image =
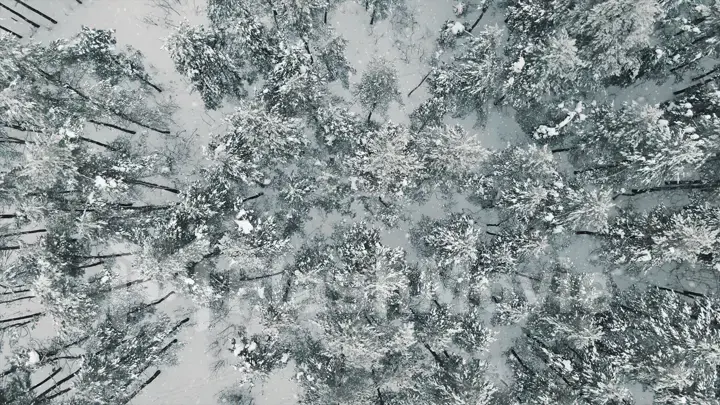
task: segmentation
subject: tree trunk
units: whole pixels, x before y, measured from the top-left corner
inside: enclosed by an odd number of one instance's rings
[[[688,66],[693,63],[697,61],[697,59],[693,59],[691,60],[686,62],[672,68],[669,71],[672,73],[683,68]]]
[[[309,44],[304,36],[301,36],[301,39],[304,45],[304,47],[307,53],[310,57],[310,60],[311,64],[314,64],[314,58],[311,52]]]
[[[497,106],[499,105],[503,102],[506,97],[506,95],[502,95],[502,96],[495,100],[493,104],[495,105],[493,106]]]
[[[0,7],[4,8],[5,9],[11,13],[17,16],[34,27],[36,28],[40,28],[40,25],[29,19],[13,9],[1,3],[0,2]]]
[[[13,318],[0,319],[0,323],[7,323],[16,321],[21,320],[30,319],[34,318],[38,316],[44,315],[44,313],[42,312],[32,314]]]
[[[43,233],[48,231],[45,229],[35,229],[37,230],[24,231],[9,233],[0,235],[0,238],[2,238],[14,236],[19,236],[28,234]]]
[[[33,403],[39,402],[38,401],[38,400],[44,397],[58,387],[71,379],[76,375],[83,369],[79,367],[79,369],[60,380],[49,388],[34,398]]]
[[[22,126],[3,122],[4,123],[0,123],[2,126],[14,129],[21,131],[32,132],[42,133],[42,131],[30,129],[27,128]]]
[[[11,34],[20,39],[24,38],[23,37],[23,36],[5,27],[0,25],[0,30],[7,32]]]
[[[371,27],[374,23],[375,18],[376,14],[376,7],[373,7],[373,10],[371,16],[370,23]]]
[[[480,16],[476,19],[476,20],[468,31],[468,33],[470,33],[474,30],[481,20],[486,12],[489,6],[489,3],[488,3],[483,6]]]
[[[163,92],[162,88],[156,85],[151,82],[146,78],[136,74],[135,76],[139,79],[146,84],[151,87],[158,92],[161,93]]]
[[[136,131],[128,129],[112,124],[98,121],[94,120],[88,120],[88,122],[95,124],[100,125],[119,130],[126,133],[131,134],[136,134]]]
[[[123,252],[125,253],[120,253],[104,255],[79,256],[78,257],[78,258],[85,259],[103,259],[120,257],[129,256],[133,255],[135,253],[129,252]]]
[[[151,302],[143,306],[141,306],[132,310],[128,312],[128,315],[141,311],[161,303],[175,293],[174,291],[171,291],[163,297],[157,300]]]
[[[250,197],[248,197],[242,200],[241,203],[245,203],[245,202],[253,200],[261,197],[264,196],[264,192],[261,192],[257,194]]]
[[[429,351],[435,360],[440,366],[444,368],[446,366],[445,365],[441,357],[434,351],[431,348],[428,343],[424,343],[424,347]]]
[[[663,287],[656,287],[661,290],[675,293],[676,294],[685,296],[694,299],[698,297],[705,297],[705,295],[704,294],[691,291],[687,290],[676,290],[671,288]]]
[[[676,96],[684,93],[695,88],[701,87],[702,86],[716,79],[718,77],[712,77],[710,78],[705,80],[676,91],[673,91],[673,95]]]
[[[84,269],[93,267],[104,264],[106,262],[102,260],[95,262],[85,265],[79,266],[76,268],[80,269]]]
[[[126,183],[131,184],[144,186],[149,188],[162,190],[170,192],[176,194],[180,194],[179,190],[175,188],[164,186],[154,183],[148,182],[141,180],[125,180]]]
[[[574,149],[574,147],[565,147],[567,148],[563,148],[551,149],[551,153],[557,153],[570,151]]]
[[[720,70],[720,66],[718,66],[701,75],[696,76],[691,78],[691,81],[695,81],[701,79],[710,75]]]
[[[381,392],[379,388],[376,388],[377,395],[380,403],[380,405],[385,405],[385,403]]]
[[[514,348],[510,348],[510,352],[512,355],[521,366],[526,370],[533,375],[537,374],[525,364],[521,359],[516,352]]]
[[[327,24],[328,10],[329,9],[325,8],[323,16],[323,21],[326,26]]]
[[[57,21],[33,7],[20,0],[12,0],[19,4],[31,11],[39,15],[54,24],[57,24]]]
[[[577,235],[605,235],[600,233],[592,231],[581,230],[574,233]]]
[[[69,387],[59,391],[54,394],[50,395],[45,398],[48,402],[49,401],[55,398],[68,392],[73,388]]]
[[[693,184],[684,184],[677,186],[663,186],[653,187],[642,189],[633,189],[628,193],[621,193],[614,196],[613,201],[621,196],[633,196],[647,193],[652,192],[662,191],[677,190],[691,190],[695,189],[702,190],[711,190],[716,189],[720,187],[720,183],[712,183],[708,184],[704,183],[697,183]]]
[[[172,328],[168,334],[168,336],[174,334],[181,326],[190,321],[190,318],[188,317],[182,320]]]
[[[31,292],[31,290],[30,289],[12,290],[12,288],[10,292],[4,292],[0,294],[1,295],[9,295],[23,293],[27,292]]]
[[[619,166],[619,164],[615,163],[612,164],[602,165],[594,167],[584,169],[576,170],[572,173],[576,174],[580,174],[592,171],[600,170],[605,169],[614,168]]]
[[[158,370],[147,380],[123,402],[123,405],[127,404],[133,400],[135,396],[136,396],[145,388],[150,384],[161,374],[161,370]]]
[[[428,78],[432,72],[432,70],[430,70],[422,79],[419,84],[414,87],[407,95],[407,97],[410,97],[414,91],[416,91],[419,87],[423,86],[422,85]]]
[[[62,369],[63,368],[59,367],[53,370],[51,374],[47,377],[30,388],[28,392],[33,390],[39,387],[51,379],[61,371]]]
[[[81,136],[80,135],[79,139],[85,142],[97,145],[105,148],[112,151],[115,151],[116,149],[107,144],[97,141]]]
[[[67,83],[60,81],[44,70],[38,67],[38,71],[49,81],[59,87],[66,88],[85,100],[105,110],[122,119],[147,129],[163,134],[170,134],[171,130],[162,130],[143,123],[125,115],[122,113],[114,111],[110,111],[99,105],[88,96],[79,90]]]
[[[18,246],[1,246],[0,249],[0,251],[19,250],[22,247]]]
[[[375,108],[376,108],[377,103],[373,103],[373,104],[369,112],[367,119],[367,120],[368,125],[371,121],[371,118]]]
[[[35,298],[35,296],[24,296],[26,297],[21,297],[13,299],[2,301],[0,301],[0,304],[6,304],[18,301]]]
[[[236,281],[244,282],[249,281],[253,281],[261,279],[269,278],[275,276],[285,273],[285,269],[277,272],[259,276],[250,277],[239,279]]]

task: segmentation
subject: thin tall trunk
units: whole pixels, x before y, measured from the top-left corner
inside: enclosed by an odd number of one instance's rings
[[[45,314],[42,312],[32,314],[13,318],[0,319],[0,323],[7,323],[16,321],[20,320],[31,319]]]
[[[670,288],[664,287],[656,287],[658,288],[665,291],[672,292],[676,294],[685,296],[693,299],[699,297],[707,297],[704,294],[691,291],[687,290],[678,290]]]
[[[36,28],[40,28],[40,25],[29,19],[13,9],[1,3],[0,2],[0,7],[4,8],[5,9],[11,13],[17,16],[34,27]]]
[[[61,371],[63,369],[60,367],[54,369],[50,375],[41,381],[31,387],[28,392],[33,390],[39,387],[51,379]]]
[[[285,269],[277,272],[264,275],[251,277],[236,280],[242,282],[249,281],[253,281],[272,277],[285,273]]]
[[[106,262],[102,260],[95,262],[85,265],[79,266],[76,268],[81,269],[91,268],[93,267],[104,264]]]
[[[605,235],[597,232],[584,230],[580,230],[575,232],[576,235]]]
[[[18,250],[22,247],[19,246],[2,246],[1,248],[0,246],[0,251]]]
[[[70,387],[68,388],[66,388],[59,391],[54,394],[50,395],[45,398],[48,402],[49,401],[55,398],[68,392],[73,388]]]
[[[139,79],[146,84],[151,87],[158,92],[161,93],[163,92],[162,88],[161,88],[148,80],[148,79],[138,74],[134,75]]]
[[[241,203],[245,203],[245,202],[253,200],[261,197],[264,196],[264,192],[261,192],[257,194],[246,198],[241,201]]]
[[[468,33],[471,33],[476,27],[479,23],[483,17],[489,6],[489,3],[487,3],[483,8],[480,15],[476,20],[468,31]]]
[[[136,134],[136,131],[125,128],[112,124],[98,121],[94,120],[88,120],[88,122],[98,125],[100,125],[115,129],[129,134]]]
[[[58,24],[56,20],[41,12],[35,8],[20,0],[12,0],[19,4],[31,11],[39,15],[54,24]]]
[[[173,327],[168,334],[169,335],[171,335],[175,333],[181,326],[190,321],[190,317],[186,317]]]
[[[570,151],[576,148],[572,147],[566,147],[564,148],[551,149],[551,153],[557,153]]]
[[[705,80],[695,84],[689,86],[679,90],[673,92],[673,95],[677,96],[695,88],[701,87],[702,86],[716,79],[718,77],[712,77]]]
[[[0,25],[0,30],[2,30],[11,34],[20,39],[24,38],[23,37],[23,36],[9,29],[4,27],[5,26]]]
[[[304,36],[301,36],[301,39],[304,45],[304,47],[307,53],[310,57],[310,60],[311,64],[314,64],[314,58],[311,52],[309,44]]]
[[[413,93],[415,91],[424,84],[424,83],[428,78],[432,72],[432,70],[430,70],[422,79],[419,84],[414,87],[407,95],[407,97],[410,97]]]
[[[21,297],[13,299],[2,301],[0,301],[0,304],[6,304],[18,301],[35,298],[35,296],[24,296],[26,297]]]
[[[535,374],[534,370],[530,369],[522,360],[518,355],[513,347],[512,349],[511,347],[510,352],[512,355],[523,368],[529,372],[534,375]]]
[[[88,96],[68,83],[65,83],[57,79],[51,74],[40,68],[37,70],[44,75],[46,79],[60,87],[67,88],[80,97],[89,102],[94,104],[99,107],[104,108],[100,106]],[[110,111],[116,116],[122,119],[147,129],[163,134],[170,134],[171,130],[162,130],[143,123],[116,111]]]
[[[170,187],[161,185],[154,183],[141,180],[125,180],[126,183],[131,184],[144,186],[149,188],[162,190],[170,192],[176,194],[180,194],[180,190]]]
[[[34,403],[38,402],[38,400],[44,397],[55,389],[59,387],[59,386],[73,378],[76,375],[83,369],[79,367],[79,369],[60,380],[49,388],[41,393],[37,396],[34,398],[33,403]]]
[[[12,232],[14,233],[1,234],[0,237],[1,238],[9,237],[14,236],[18,236],[30,234],[41,233],[47,232],[47,230],[45,229],[37,229],[35,230],[26,231]]]
[[[445,365],[440,356],[434,351],[432,349],[427,343],[424,343],[424,347],[429,351],[437,363],[442,367],[446,366]]]
[[[705,73],[691,78],[691,81],[695,81],[701,79],[710,75],[720,70],[720,66],[718,66]]]
[[[377,395],[380,403],[380,405],[385,405],[385,403],[381,392],[379,388],[376,388]]]
[[[22,327],[30,324],[34,321],[31,320],[29,321],[27,321],[15,324],[8,325],[1,328],[0,327],[0,331],[7,330],[14,328]]]
[[[497,106],[499,105],[503,102],[506,97],[506,95],[502,95],[502,96],[495,100],[493,104],[495,105],[493,106]]]
[[[374,23],[376,14],[376,7],[373,7],[373,10],[371,16],[370,23],[371,27]]]
[[[122,252],[124,253],[119,253],[104,255],[99,255],[81,256],[77,256],[78,258],[83,259],[103,259],[120,257],[129,256],[133,255],[135,253],[129,252]]]
[[[612,164],[602,165],[584,169],[576,170],[575,169],[574,174],[580,174],[592,171],[595,171],[605,169],[614,168],[619,166],[619,164],[615,163]]]
[[[369,112],[367,119],[367,120],[368,125],[371,121],[371,118],[375,108],[376,108],[377,103],[373,103],[373,104]]]
[[[663,191],[676,190],[691,190],[695,189],[702,190],[712,190],[716,189],[720,187],[720,183],[712,183],[708,184],[704,183],[694,184],[684,184],[677,186],[667,185],[669,186],[663,186],[653,187],[642,189],[633,189],[628,193],[621,193],[614,196],[613,200],[618,198],[621,196],[634,196],[651,192]]]
[[[327,8],[325,8],[323,17],[323,21],[326,26],[327,24],[328,11]]]
[[[31,292],[31,290],[29,289],[23,289],[19,290],[12,290],[9,292],[4,292],[0,294],[1,295],[9,295],[22,293],[27,292]]]
[[[179,339],[175,338],[162,348],[158,351],[158,354],[162,354],[166,352],[171,347],[179,341],[177,340]]]
[[[697,61],[697,59],[693,59],[693,60],[688,61],[672,68],[669,71],[672,73],[685,67],[688,66]]]
[[[171,291],[163,297],[157,300],[151,302],[143,306],[141,306],[132,310],[128,312],[128,315],[141,311],[161,303],[175,293],[174,291]]]
[[[18,125],[2,122],[0,125],[21,131],[33,132],[42,133],[42,131],[30,129],[29,128]]]
[[[135,396],[136,396],[145,388],[150,384],[161,374],[161,370],[158,370],[147,380],[123,402],[123,405],[127,404],[133,400]]]

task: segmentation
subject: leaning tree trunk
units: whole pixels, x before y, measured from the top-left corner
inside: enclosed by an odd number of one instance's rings
[[[56,20],[41,12],[40,11],[21,0],[13,0],[17,3],[31,11],[39,15],[54,24],[58,24]]]
[[[29,24],[36,28],[40,28],[40,25],[29,19],[25,17],[25,16],[11,8],[1,3],[0,2],[0,6],[4,9],[17,16]]]
[[[23,36],[5,27],[0,25],[0,30],[7,32],[11,34],[20,39],[24,38],[23,37]]]
[[[368,125],[371,121],[372,115],[376,107],[377,103],[373,103],[373,104],[369,112],[367,119],[367,120]]]

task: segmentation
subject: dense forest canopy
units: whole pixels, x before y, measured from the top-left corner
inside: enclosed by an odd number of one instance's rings
[[[394,62],[378,54],[357,70],[347,55],[348,41],[334,29],[333,18],[345,2],[338,0],[207,0],[206,24],[181,23],[166,40],[165,51],[208,110],[228,110],[221,131],[206,135],[199,160],[172,117],[178,109],[135,48],[118,46],[114,31],[85,27],[76,36],[41,45],[7,29],[0,33],[0,250],[3,260],[0,276],[0,404],[128,404],[175,362],[182,361],[180,331],[194,322],[194,313],[163,310],[168,298],[177,295],[211,311],[215,372],[234,375],[238,382],[217,394],[218,400],[237,405],[253,403],[252,389],[280,370],[291,368],[300,404],[364,405],[637,404],[720,404],[720,112],[719,63],[720,3],[713,0],[504,0],[458,1],[454,19],[436,28],[435,52],[420,83],[405,95]],[[520,142],[490,149],[476,133],[495,115],[515,117]],[[367,13],[366,25],[375,27],[408,10],[410,0],[357,0]],[[665,100],[617,102],[613,95],[651,84],[671,90]],[[390,109],[423,96],[403,123],[390,120]],[[255,325],[237,321],[239,311],[250,315]],[[149,296],[148,284],[164,292]]]

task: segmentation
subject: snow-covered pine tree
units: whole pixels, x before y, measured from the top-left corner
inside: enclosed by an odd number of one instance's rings
[[[373,113],[378,112],[382,115],[386,114],[391,102],[395,101],[401,104],[402,100],[399,88],[397,73],[396,69],[391,64],[391,62],[383,58],[374,58],[369,62],[367,70],[363,72],[360,82],[353,89],[353,94],[357,99],[364,111],[368,114],[367,120],[370,124]]]
[[[501,69],[500,60],[497,49],[502,31],[497,27],[489,27],[473,35],[460,48],[452,60],[433,69],[427,79],[430,89],[430,94],[434,103],[440,102],[445,104],[447,109],[456,117],[462,117],[475,112],[479,125],[486,120],[488,103],[494,99],[498,91],[498,79]],[[443,110],[428,105],[424,107],[427,111],[415,113],[421,117],[421,128],[432,122],[437,122]]]
[[[203,99],[207,109],[218,109],[227,96],[239,100],[246,95],[247,91],[244,86],[252,77],[245,72],[242,64],[229,49],[227,34],[214,28],[192,27],[183,22],[178,28],[167,40],[166,47],[179,73],[187,77]]]

